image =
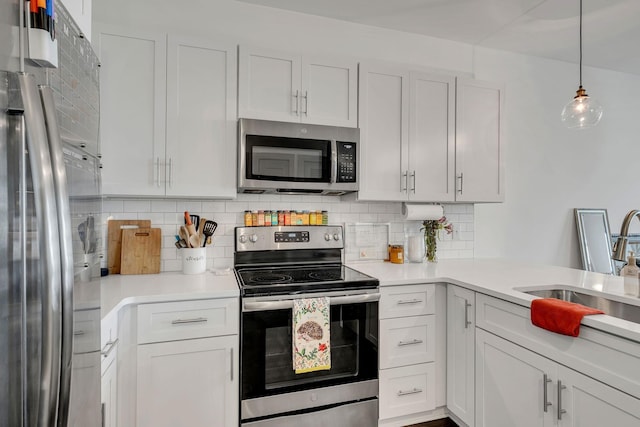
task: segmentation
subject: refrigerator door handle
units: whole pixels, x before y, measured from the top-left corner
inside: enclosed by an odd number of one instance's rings
[[[40,97],[36,86],[35,79],[32,75],[20,73],[18,77],[24,105],[24,119],[33,185],[40,255],[42,266],[41,298],[42,318],[41,324],[42,330],[41,361],[41,371],[39,389],[38,425],[56,426],[56,415],[58,403],[61,346],[59,338],[61,333],[61,283],[62,279],[59,234],[55,194],[50,155],[48,147],[46,130]]]
[[[64,426],[68,424],[72,365],[74,327],[73,322],[73,298],[74,272],[71,221],[66,171],[62,144],[56,118],[56,113],[53,92],[50,86],[39,86],[48,138],[54,181],[59,233],[59,242],[61,254],[62,281],[61,292],[61,309],[62,329],[61,342],[60,389],[58,415],[58,426]]]

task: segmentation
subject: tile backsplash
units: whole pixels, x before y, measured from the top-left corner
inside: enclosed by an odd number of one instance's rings
[[[162,228],[162,238],[161,271],[180,271],[182,267],[175,239],[179,226],[183,224],[184,210],[218,222],[218,228],[213,237],[213,245],[207,248],[207,267],[214,269],[232,267],[234,250],[234,228],[243,224],[243,214],[245,210],[326,210],[329,214],[329,224],[345,226],[345,262],[386,258],[386,244],[404,244],[406,233],[420,231],[421,221],[404,221],[401,212],[402,204],[398,202],[352,202],[329,196],[247,195],[240,194],[237,199],[232,201],[173,199],[108,199],[104,201],[103,208],[105,218],[122,219],[150,219],[153,227]],[[450,236],[443,233],[442,240],[438,242],[438,258],[469,258],[474,256],[474,206],[470,204],[444,204],[444,212],[448,220],[453,223],[454,231]]]

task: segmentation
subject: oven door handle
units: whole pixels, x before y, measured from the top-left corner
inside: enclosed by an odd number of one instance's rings
[[[261,311],[265,311],[287,309],[292,309],[293,305],[294,299],[288,299],[286,300],[243,301],[243,312]],[[380,300],[380,293],[372,293],[368,294],[363,294],[333,297],[329,297],[330,305],[342,305],[360,303],[375,302]]]

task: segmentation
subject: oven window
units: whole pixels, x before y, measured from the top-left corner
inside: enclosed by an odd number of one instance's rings
[[[246,136],[247,179],[253,179],[306,182],[330,182],[330,141],[248,135]]]
[[[291,310],[281,310],[243,313],[242,338],[242,398],[246,399],[324,386],[340,384],[377,378],[377,303],[331,306],[331,369],[301,374],[295,374],[292,363],[292,319]]]

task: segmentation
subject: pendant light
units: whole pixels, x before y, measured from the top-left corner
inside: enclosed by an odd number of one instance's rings
[[[561,115],[562,122],[570,129],[582,129],[592,127],[598,124],[602,116],[603,110],[601,105],[595,100],[588,95],[582,85],[582,5],[583,1],[580,0],[579,29],[579,64],[580,78],[579,87],[574,98],[564,108]]]

